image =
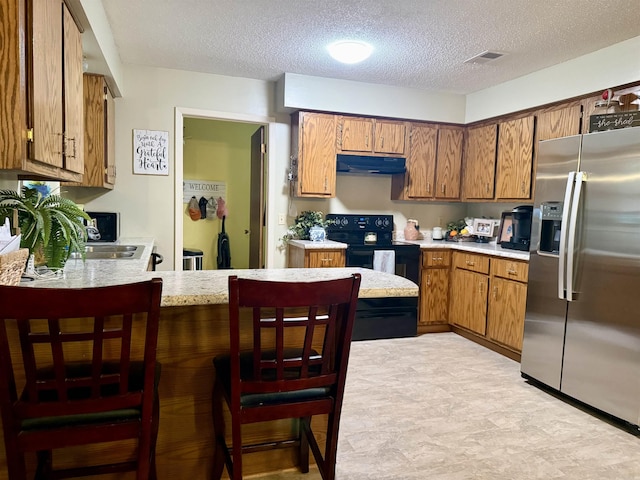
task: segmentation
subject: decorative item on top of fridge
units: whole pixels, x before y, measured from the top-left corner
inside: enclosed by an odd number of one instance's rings
[[[640,126],[640,105],[638,102],[639,96],[633,92],[622,94],[614,99],[614,92],[610,89],[606,89],[601,96],[601,100],[597,101],[590,119],[590,125],[589,132],[596,132],[631,127],[635,127]]]

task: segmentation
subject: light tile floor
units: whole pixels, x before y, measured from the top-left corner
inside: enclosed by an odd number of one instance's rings
[[[521,378],[518,363],[452,333],[424,335],[414,338],[355,342],[352,347],[338,448],[337,480],[591,480],[625,480],[640,479],[640,438],[633,435],[534,387]],[[321,480],[317,469],[306,475],[292,472],[256,477],[262,480]]]

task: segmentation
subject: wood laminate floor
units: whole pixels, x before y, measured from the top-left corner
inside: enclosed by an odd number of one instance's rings
[[[338,447],[337,480],[598,480],[625,480],[640,479],[640,438],[534,387],[521,378],[518,363],[452,333],[427,334],[416,338],[353,342]],[[317,469],[307,474],[289,472],[257,477],[261,480],[321,480]]]

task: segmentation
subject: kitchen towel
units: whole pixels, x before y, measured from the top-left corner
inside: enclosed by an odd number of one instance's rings
[[[395,251],[391,250],[374,250],[373,263],[373,270],[380,271],[388,273],[395,274]]]

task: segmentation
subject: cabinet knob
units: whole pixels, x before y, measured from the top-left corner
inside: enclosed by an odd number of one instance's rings
[[[466,260],[466,265],[470,266],[474,266],[475,264],[475,262],[474,261]]]
[[[510,275],[517,275],[517,271],[512,269],[508,269],[507,272]]]
[[[430,286],[431,284],[431,278],[430,274],[428,275],[427,276],[427,286]]]
[[[493,290],[493,294],[494,300],[497,300],[498,287],[496,286],[494,286]]]
[[[384,149],[384,137],[381,137],[381,148]]]

